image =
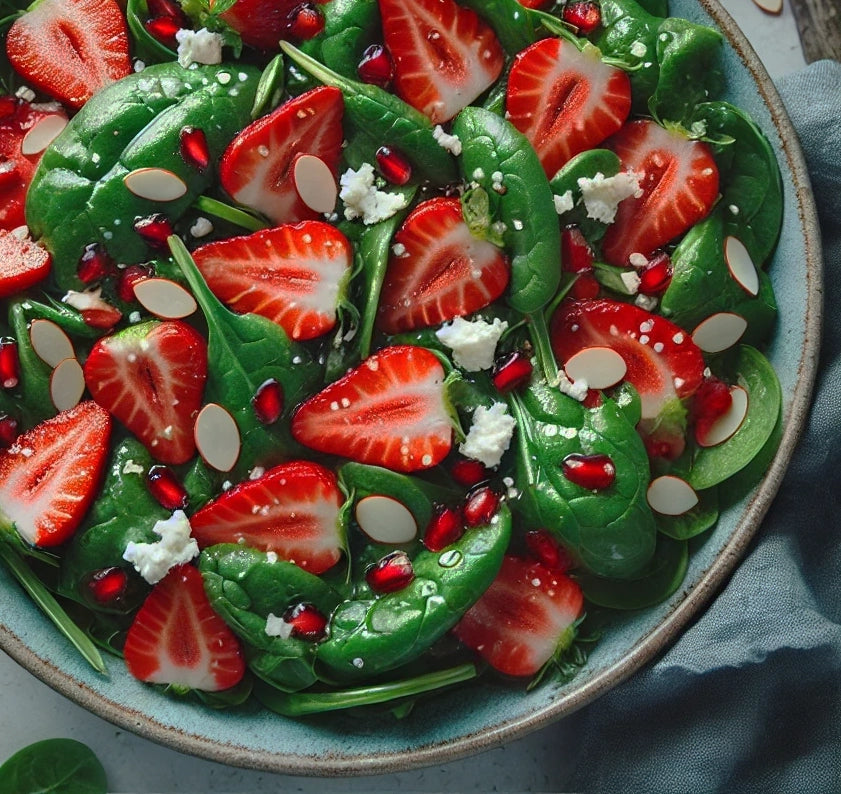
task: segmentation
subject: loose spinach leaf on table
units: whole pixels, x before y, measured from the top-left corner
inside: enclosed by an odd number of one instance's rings
[[[6,761],[0,768],[0,794],[106,794],[107,784],[105,770],[93,752],[86,745],[71,739],[57,738],[40,741],[23,748]]]

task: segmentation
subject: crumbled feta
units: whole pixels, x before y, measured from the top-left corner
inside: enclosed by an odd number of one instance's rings
[[[645,268],[648,264],[648,258],[644,255],[638,252],[630,253],[629,262],[633,267],[638,268]]]
[[[157,521],[153,527],[153,532],[160,537],[159,541],[152,543],[142,543],[128,542],[122,558],[131,563],[141,576],[150,584],[155,584],[163,578],[172,567],[188,562],[198,555],[199,551],[196,540],[190,536],[191,526],[184,511],[176,510],[169,519]]]
[[[455,156],[459,156],[462,152],[462,144],[459,138],[456,136],[445,132],[441,125],[436,125],[433,131],[433,137],[440,146]]]
[[[554,195],[553,198],[554,206],[556,213],[560,215],[570,211],[574,208],[574,202],[573,195],[571,190],[567,190],[564,194],[558,195]]]
[[[656,297],[642,294],[638,294],[634,300],[635,305],[647,311],[652,311],[656,308],[658,301]]]
[[[142,465],[135,463],[133,459],[128,459],[125,463],[122,469],[122,474],[145,474],[145,469]]]
[[[293,625],[285,620],[281,617],[277,617],[273,613],[269,613],[266,620],[265,633],[271,637],[279,637],[287,640],[291,635],[293,629]]]
[[[515,420],[507,412],[507,404],[496,401],[489,409],[479,405],[474,411],[472,424],[465,440],[459,447],[459,451],[466,457],[479,461],[489,468],[498,466],[504,453],[509,447],[516,424]]]
[[[436,333],[437,338],[445,345],[453,351],[453,359],[456,365],[469,372],[473,372],[488,369],[493,366],[496,346],[503,333],[508,328],[508,322],[495,318],[492,324],[481,319],[469,321],[457,316],[451,323],[443,325]]]
[[[630,54],[638,58],[643,58],[647,52],[647,48],[644,42],[638,40],[633,43],[630,49]]]
[[[348,169],[340,178],[340,197],[344,204],[344,216],[348,221],[360,217],[365,225],[370,225],[389,218],[406,205],[406,199],[403,195],[378,190],[376,186],[373,166],[369,163],[363,163],[358,170]]]
[[[136,59],[133,64],[134,72],[138,73],[142,71],[147,67],[144,61],[139,59]]]
[[[577,180],[587,212],[588,217],[603,223],[609,224],[614,222],[618,204],[623,200],[632,196],[636,198],[640,197],[643,192],[639,183],[640,176],[633,172],[621,172],[612,177],[607,178],[599,171],[593,178],[582,177]]]
[[[640,277],[634,271],[625,271],[621,273],[620,277],[629,295],[633,295],[638,292],[641,282]]]
[[[178,62],[183,68],[188,68],[193,64],[219,64],[222,60],[222,53],[223,39],[218,33],[212,32],[204,28],[197,31],[182,29],[176,32],[176,40],[178,44],[177,52]]]
[[[198,217],[190,229],[190,234],[195,238],[203,237],[213,232],[214,228],[212,222],[205,217]]]
[[[586,398],[589,387],[587,382],[582,377],[575,381],[570,380],[564,371],[560,371],[556,385],[559,390],[564,394],[580,402]]]
[[[26,102],[32,102],[35,100],[36,96],[35,92],[28,86],[22,85],[15,92],[15,96],[20,99]]]

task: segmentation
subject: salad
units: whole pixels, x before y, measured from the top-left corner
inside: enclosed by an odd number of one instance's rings
[[[764,267],[774,251],[782,220],[781,178],[771,146],[745,112],[721,99],[720,34],[669,14],[665,0],[490,0],[332,0],[323,4],[255,0],[70,0],[40,0],[5,16],[6,94],[0,98],[0,318],[0,559],[70,642],[103,674],[102,650],[122,657],[135,678],[218,706],[237,706],[251,699],[290,717],[375,703],[408,714],[414,698],[485,674],[528,686],[575,676],[606,612],[651,607],[680,589],[693,540],[714,527],[720,507],[746,495],[777,447],[781,386],[760,348],[773,332],[777,305]]]

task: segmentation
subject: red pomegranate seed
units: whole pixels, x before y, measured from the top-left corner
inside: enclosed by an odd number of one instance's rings
[[[562,470],[565,477],[570,481],[589,490],[603,490],[611,486],[615,479],[616,471],[614,463],[609,456],[602,454],[585,455],[576,453],[567,456],[562,463]]]
[[[121,271],[116,290],[119,298],[128,304],[135,300],[134,286],[140,281],[150,277],[151,273],[150,269],[141,265],[130,265]]]
[[[272,378],[267,380],[260,386],[252,399],[252,406],[259,421],[264,424],[272,424],[280,418],[283,410],[283,392],[281,384],[276,380]]]
[[[526,546],[530,555],[544,565],[554,570],[564,572],[573,567],[573,561],[568,553],[547,529],[538,529],[527,532],[524,537]]]
[[[489,522],[496,512],[501,498],[489,487],[485,486],[475,490],[468,496],[463,508],[465,523],[467,527],[476,527]]]
[[[577,274],[593,272],[594,255],[592,249],[580,229],[576,226],[568,226],[562,230],[561,242],[562,266],[564,271]]]
[[[412,173],[412,167],[410,162],[398,151],[389,147],[383,146],[378,149],[375,155],[378,167],[383,176],[388,182],[398,185],[405,185],[411,179]]]
[[[694,425],[694,436],[700,444],[708,434],[712,425],[729,410],[732,404],[732,395],[729,385],[712,375],[703,381],[693,396],[690,411],[690,420]]]
[[[459,484],[467,488],[471,488],[490,478],[490,473],[486,467],[480,462],[472,459],[463,459],[458,461],[452,466],[451,473],[454,480]]]
[[[149,34],[158,41],[168,46],[177,47],[176,35],[182,27],[177,20],[169,16],[160,16],[148,20],[144,22],[144,27]]]
[[[77,276],[83,283],[88,284],[114,274],[116,270],[115,263],[105,247],[100,242],[95,242],[86,246],[77,266]]]
[[[579,32],[586,35],[595,30],[601,23],[601,14],[599,4],[590,0],[585,0],[582,2],[575,2],[569,3],[564,7],[562,17],[564,21],[577,28]]]
[[[435,511],[424,533],[423,544],[430,551],[437,552],[457,541],[464,533],[463,518],[459,510],[447,506],[438,506]]]
[[[0,340],[0,386],[5,389],[12,389],[18,386],[20,375],[20,367],[17,343],[15,339],[11,337],[2,337]]]
[[[288,31],[292,37],[301,41],[308,40],[318,35],[324,30],[325,22],[323,15],[314,3],[301,3],[292,10],[289,15]]]
[[[188,164],[192,165],[201,171],[206,170],[210,163],[210,152],[205,133],[202,129],[196,128],[190,126],[186,126],[181,129],[179,136],[180,148],[180,153],[182,157]]]
[[[576,278],[571,288],[570,293],[573,298],[578,299],[592,299],[598,297],[601,288],[599,283],[595,276],[591,273],[581,273]]]
[[[0,97],[0,119],[1,119],[14,115],[17,110],[20,100],[13,96],[4,96]]]
[[[147,474],[147,486],[150,492],[159,503],[168,510],[186,509],[189,501],[187,491],[171,469],[162,465],[154,465]]]
[[[523,351],[514,351],[506,356],[502,357],[495,362],[492,372],[492,379],[496,389],[502,393],[506,393],[520,388],[529,383],[533,372],[533,366],[528,356]]]
[[[18,422],[14,417],[0,413],[0,449],[5,449],[11,446],[17,438],[19,434],[19,427]]]
[[[310,641],[318,641],[326,636],[327,617],[310,603],[303,602],[287,609],[283,616],[283,621],[292,626],[291,636]]]
[[[660,252],[653,257],[649,261],[639,272],[640,282],[638,291],[645,295],[659,295],[666,291],[670,284],[673,272],[670,257],[664,252]]]
[[[363,82],[376,85],[384,88],[388,87],[394,76],[394,63],[388,51],[381,44],[374,44],[367,47],[357,67],[358,76]]]
[[[366,581],[373,591],[379,593],[388,593],[397,591],[405,588],[412,582],[415,576],[411,561],[406,553],[402,551],[396,551],[387,555],[370,567],[366,573]]]
[[[128,581],[126,571],[119,567],[108,567],[94,572],[88,579],[87,586],[94,600],[101,605],[111,605],[119,601],[126,592]]]
[[[149,245],[156,248],[167,249],[167,238],[174,233],[171,223],[167,217],[160,213],[156,213],[148,217],[140,219],[135,222],[133,228]]]
[[[172,0],[147,0],[146,4],[148,13],[153,17],[167,16],[172,18],[184,27],[188,26],[188,20],[179,3]]]

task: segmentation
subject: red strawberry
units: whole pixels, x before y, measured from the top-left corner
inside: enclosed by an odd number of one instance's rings
[[[547,38],[532,44],[516,56],[511,67],[506,98],[506,112],[511,123],[527,137],[537,152],[546,173],[550,178],[574,155],[595,147],[622,127],[631,109],[630,80],[624,71],[604,63],[595,47],[579,51],[573,43],[559,38]]]
[[[86,401],[45,421],[18,437],[10,447],[0,453],[0,518],[11,520],[25,540],[34,545],[43,547],[61,544],[70,538],[85,514],[94,496],[107,459],[111,422],[109,414],[92,401]]]
[[[575,635],[574,624],[582,613],[583,596],[579,585],[565,574],[547,567],[542,564],[507,555],[495,580],[455,627],[454,632],[460,641],[475,651],[498,672],[513,676],[532,676],[561,651],[569,647]]]
[[[308,461],[292,461],[271,469],[257,479],[246,481],[226,492],[191,516],[192,534],[201,548],[216,544],[242,542],[261,551],[272,551],[314,574],[320,574],[332,567],[341,558],[342,540],[339,528],[339,510],[344,500],[334,474],[322,466]]]
[[[451,449],[452,429],[444,387],[444,370],[437,357],[425,348],[400,345],[382,349],[301,405],[292,420],[292,434],[299,442],[319,451],[406,472],[430,468],[441,462]]]
[[[51,256],[47,250],[20,233],[25,227],[14,231],[0,230],[0,298],[7,297],[30,287],[42,280],[48,275],[51,264]]]
[[[606,261],[619,266],[628,265],[630,254],[637,253],[647,256],[681,234],[708,214],[718,196],[719,174],[710,149],[705,143],[690,140],[678,131],[664,129],[651,120],[639,120],[628,123],[607,144],[620,157],[624,171],[639,174],[643,194],[638,198],[630,197],[620,203],[615,221],[607,230],[603,244],[603,254]]]
[[[14,22],[7,34],[6,50],[11,66],[36,88],[74,108],[79,108],[100,89],[132,73],[126,26],[121,8],[115,0],[40,0]]]
[[[194,455],[193,423],[201,404],[207,369],[207,347],[204,338],[190,326],[180,321],[150,321],[127,328],[97,341],[84,365],[85,382],[94,399],[127,427],[147,448],[155,459],[161,462],[174,464],[186,462]]]
[[[259,211],[276,224],[317,218],[318,214],[302,202],[295,185],[293,165],[298,155],[305,154],[315,155],[325,162],[336,176],[343,142],[342,120],[344,109],[342,94],[336,87],[322,86],[289,100],[267,115],[255,121],[240,132],[227,148],[220,163],[220,178],[223,188],[238,202]]]
[[[398,253],[391,254],[380,298],[377,323],[380,330],[390,334],[438,324],[482,309],[501,296],[509,282],[509,267],[503,251],[492,243],[474,237],[463,219],[460,201],[455,198],[435,198],[418,205],[408,216],[394,238]]]
[[[473,10],[459,6],[454,0],[379,0],[385,43],[393,58],[395,71],[393,86],[398,95],[437,124],[451,119],[493,84],[501,74],[504,64],[504,53],[492,29]]]
[[[130,673],[139,680],[205,691],[218,691],[231,688],[241,680],[245,672],[245,665],[239,641],[222,619],[213,609],[204,589],[201,572],[188,564],[175,567],[153,589],[137,613],[128,632],[124,648],[125,661]]]
[[[295,225],[284,225],[252,234],[213,242],[201,247],[194,252],[194,259],[212,291],[234,311],[257,313],[277,323],[295,340],[308,340],[326,333],[335,326],[337,307],[349,275],[353,254],[350,243],[340,231],[329,224],[318,221],[305,221]]]
[[[295,9],[300,5],[300,0],[237,0],[234,4],[219,16],[239,34],[245,44],[263,50],[279,50],[279,40],[287,37],[291,20],[294,16]],[[212,10],[214,4],[212,0],[210,6]]]

